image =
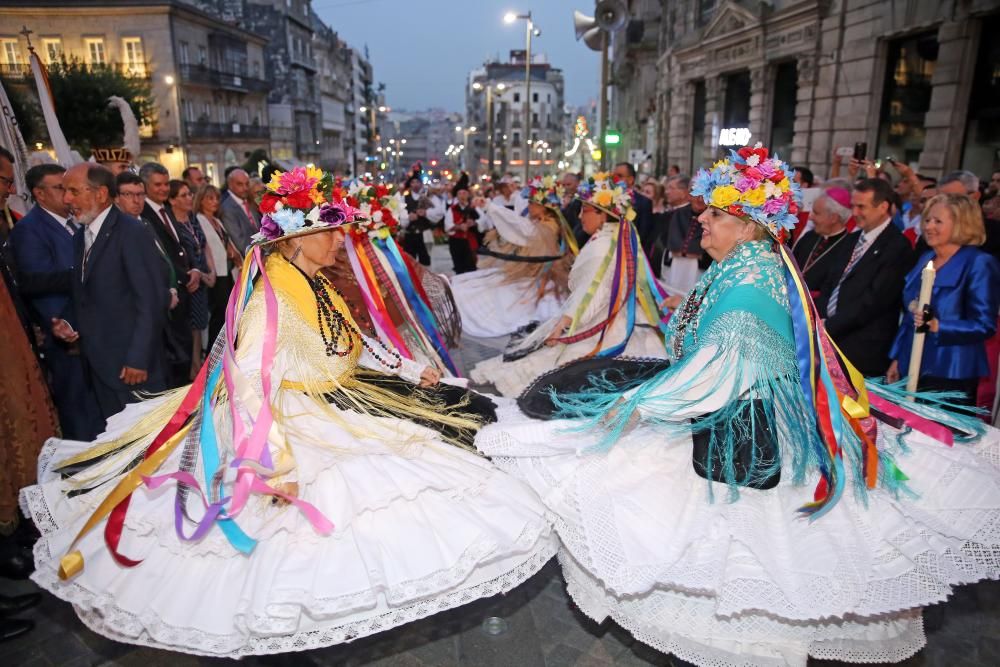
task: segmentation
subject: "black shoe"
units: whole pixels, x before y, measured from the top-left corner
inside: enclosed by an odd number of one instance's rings
[[[12,640],[25,634],[31,631],[35,626],[34,622],[30,620],[14,619],[4,619],[0,621],[0,642]]]
[[[0,617],[6,617],[11,616],[36,606],[43,599],[40,593],[32,593],[15,596],[8,596],[0,595]]]
[[[0,577],[12,579],[27,579],[34,570],[33,556],[30,550],[13,544],[7,544],[0,548]]]

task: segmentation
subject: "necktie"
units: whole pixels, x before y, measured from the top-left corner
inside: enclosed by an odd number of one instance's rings
[[[251,211],[248,200],[247,202],[245,199],[243,203],[245,212],[252,227],[257,229],[256,220]]]
[[[159,210],[159,213],[165,225],[175,240],[179,241],[179,237],[170,220],[164,207]]]
[[[867,248],[867,241],[865,233],[863,231],[857,241],[849,261],[844,270],[837,284],[831,294],[827,307],[827,317],[831,316],[835,314],[839,297],[839,293],[844,280],[864,254]]]
[[[75,235],[77,228],[75,223],[71,220],[66,220],[65,227],[71,236]]]
[[[86,274],[88,260],[95,238],[94,234],[91,228],[88,226],[85,230],[84,237],[85,247],[84,249],[82,273]]]

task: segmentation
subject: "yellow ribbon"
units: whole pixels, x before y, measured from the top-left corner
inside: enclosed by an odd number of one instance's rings
[[[582,317],[591,300],[592,300],[607,271],[614,256],[617,246],[617,234],[620,233],[620,227],[618,227],[608,251],[603,259],[596,275],[575,313],[567,335],[570,336],[574,335]]]
[[[78,533],[69,547],[69,552],[60,559],[59,578],[65,581],[82,571],[84,564],[83,556],[79,551],[73,549],[85,535],[112,512],[114,508],[143,483],[143,477],[150,476],[161,466],[187,434],[191,427],[190,421],[148,458],[144,460],[121,480],[102,502]]]

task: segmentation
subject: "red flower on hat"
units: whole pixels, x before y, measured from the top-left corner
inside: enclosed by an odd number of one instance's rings
[[[380,198],[387,196],[389,192],[388,188],[384,185],[377,185],[376,188],[376,196]]]
[[[313,202],[308,189],[303,189],[295,192],[287,194],[283,199],[285,204],[296,209],[303,209],[312,208]]]
[[[775,173],[769,180],[776,184],[780,183],[785,177],[785,172],[781,169],[776,169]]]
[[[267,214],[274,213],[277,209],[277,205],[281,200],[281,198],[275,195],[266,192],[263,196],[259,205],[259,209],[262,214]]]

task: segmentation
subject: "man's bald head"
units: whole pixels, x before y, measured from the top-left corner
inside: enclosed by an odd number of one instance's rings
[[[241,199],[247,199],[250,192],[250,179],[248,174],[245,170],[237,168],[229,173],[226,180],[228,188],[232,193]]]

